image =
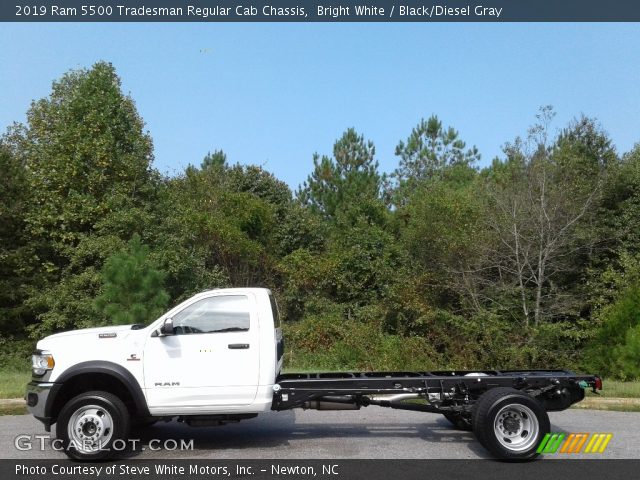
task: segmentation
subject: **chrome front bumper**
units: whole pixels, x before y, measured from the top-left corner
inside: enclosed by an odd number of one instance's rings
[[[51,418],[47,416],[46,405],[47,407],[47,401],[52,390],[58,386],[57,384],[49,382],[41,382],[33,381],[27,384],[25,398],[28,411],[37,419],[44,423],[46,430],[49,431],[51,423]]]

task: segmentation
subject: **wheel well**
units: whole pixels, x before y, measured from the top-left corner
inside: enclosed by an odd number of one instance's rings
[[[96,390],[109,392],[120,398],[126,406],[130,415],[136,414],[137,408],[132,394],[125,384],[114,376],[104,373],[81,373],[65,381],[55,397],[51,410],[51,414],[54,421],[65,404],[74,397],[82,393]]]

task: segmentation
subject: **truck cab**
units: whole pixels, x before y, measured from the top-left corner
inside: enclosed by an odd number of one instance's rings
[[[27,388],[26,398],[29,411],[48,427],[57,421],[64,406],[71,398],[88,391],[112,391],[122,400],[131,417],[155,417],[189,415],[256,414],[270,409],[273,397],[273,387],[282,367],[283,341],[275,299],[267,288],[236,288],[205,291],[190,298],[167,312],[148,326],[135,325],[94,328],[59,333],[40,340],[33,358],[33,377]]]
[[[282,366],[282,334],[273,297],[267,289],[232,289],[209,291],[193,297],[172,310],[145,330],[144,345],[140,352],[131,352],[141,356],[140,374],[149,411],[152,415],[201,414],[215,413],[221,409],[228,413],[230,407],[245,412],[261,412],[271,407],[273,386]]]

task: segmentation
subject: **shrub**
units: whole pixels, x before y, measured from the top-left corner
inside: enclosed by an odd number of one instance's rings
[[[587,357],[587,364],[603,375],[607,375],[622,380],[631,380],[640,378],[640,283],[635,283],[623,291],[616,300],[601,312],[600,317],[602,322]]]
[[[35,342],[29,339],[17,338],[9,336],[0,336],[0,368],[5,371],[29,371],[31,363],[30,358],[35,347]]]

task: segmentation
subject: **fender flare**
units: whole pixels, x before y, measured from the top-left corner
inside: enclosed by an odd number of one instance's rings
[[[45,410],[45,415],[50,418],[55,416],[52,411],[57,395],[62,389],[64,383],[71,380],[79,375],[95,373],[106,374],[118,380],[127,388],[133,399],[137,413],[143,416],[150,416],[145,396],[139,383],[130,371],[118,364],[106,361],[88,361],[79,363],[67,369],[54,381],[55,386],[52,390],[47,399]]]

